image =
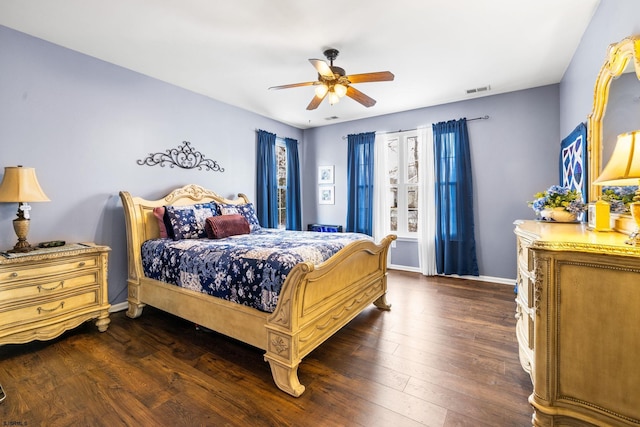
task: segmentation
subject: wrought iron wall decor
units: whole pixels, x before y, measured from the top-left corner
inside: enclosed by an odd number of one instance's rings
[[[224,172],[224,169],[216,161],[205,158],[204,154],[194,149],[189,141],[183,141],[183,144],[177,148],[167,149],[165,153],[150,153],[148,157],[142,160],[137,160],[137,164],[142,165],[147,165],[152,166],[159,165],[163,167],[168,164],[172,168],[176,166],[185,169],[196,169],[201,170],[204,168],[208,171],[215,171]]]

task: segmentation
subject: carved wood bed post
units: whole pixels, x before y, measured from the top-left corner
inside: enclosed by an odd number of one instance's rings
[[[140,249],[142,242],[140,239],[138,229],[134,227],[141,223],[141,216],[142,214],[134,203],[130,193],[122,191],[120,195],[123,205],[128,246],[127,254],[128,258],[128,295],[127,299],[128,303],[128,307],[126,315],[131,318],[137,318],[142,314],[142,310],[145,304],[141,303],[139,296],[141,271],[138,271],[139,264],[138,260],[142,258]]]
[[[297,321],[299,316],[293,310],[301,304],[296,300],[300,297],[293,292],[302,287],[293,287],[290,283],[300,283],[309,272],[313,271],[314,267],[311,263],[302,263],[297,265],[290,271],[281,291],[277,308],[267,319],[266,329],[267,333],[267,344],[264,359],[269,363],[274,381],[280,389],[296,397],[300,396],[306,388],[299,382],[297,371],[303,356],[299,354],[300,350],[298,341],[300,328]]]

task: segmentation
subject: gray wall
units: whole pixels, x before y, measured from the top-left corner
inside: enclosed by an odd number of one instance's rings
[[[0,26],[0,167],[20,165],[35,167],[40,184],[52,202],[33,204],[29,241],[33,244],[47,240],[92,241],[112,247],[109,266],[109,297],[111,304],[126,300],[126,247],[123,211],[118,194],[122,190],[151,199],[162,197],[173,188],[190,183],[199,184],[229,197],[244,191],[253,201],[255,192],[255,129],[263,128],[282,136],[301,140],[303,131],[231,106]],[[190,141],[195,148],[224,167],[224,173],[136,165],[136,161],[154,153],[177,147],[185,140]],[[18,205],[2,203],[0,207],[0,248],[11,248],[16,240],[11,223]]]
[[[558,182],[559,128],[558,85],[544,87],[498,95],[317,128],[305,131],[305,168],[310,169],[318,165],[335,165],[336,205],[317,205],[314,180],[308,178],[304,199],[304,216],[320,223],[344,224],[346,216],[346,177],[347,141],[342,137],[348,134],[370,131],[384,132],[428,126],[434,123],[463,117],[472,118],[489,115],[489,119],[468,122],[475,196],[475,219],[477,252],[480,275],[495,278],[514,279],[516,272],[515,237],[513,233],[513,220],[521,218],[533,218],[534,214],[527,204],[534,194]],[[417,268],[417,244],[410,250],[405,242],[401,248],[392,249],[392,263]]]
[[[611,43],[616,43],[629,36],[640,34],[640,0],[602,0],[592,20],[584,33],[580,44],[560,84],[560,125],[561,135],[567,136],[578,123],[585,122],[592,109],[594,88],[598,73],[606,59],[607,48]],[[635,127],[626,130],[632,130],[640,128],[640,120]]]

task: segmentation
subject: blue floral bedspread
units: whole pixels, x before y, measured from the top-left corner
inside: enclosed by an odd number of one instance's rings
[[[354,233],[323,233],[303,231],[288,231],[262,228],[249,234],[234,236],[222,239],[186,239],[175,241],[171,239],[155,239],[144,242],[142,246],[142,259],[145,276],[154,279],[204,293],[230,301],[252,307],[265,312],[273,312],[277,304],[279,292],[290,270],[298,263],[308,261],[316,265],[322,263],[352,241],[371,238],[365,235]]]

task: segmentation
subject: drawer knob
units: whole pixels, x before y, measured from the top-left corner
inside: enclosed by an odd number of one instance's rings
[[[64,284],[64,281],[61,281],[59,284],[51,288],[47,288],[41,285],[40,285],[37,287],[39,292],[43,290],[46,291],[52,291],[58,288],[63,288]]]
[[[12,274],[9,276],[13,278],[18,277],[18,273],[16,272],[12,272],[14,273],[10,273]]]
[[[78,264],[80,268],[81,267],[84,267],[86,264],[87,263],[83,261]]]
[[[64,307],[64,302],[63,300],[60,304],[52,309],[47,309],[40,307],[37,308],[38,313],[40,314],[43,312],[52,312]]]

